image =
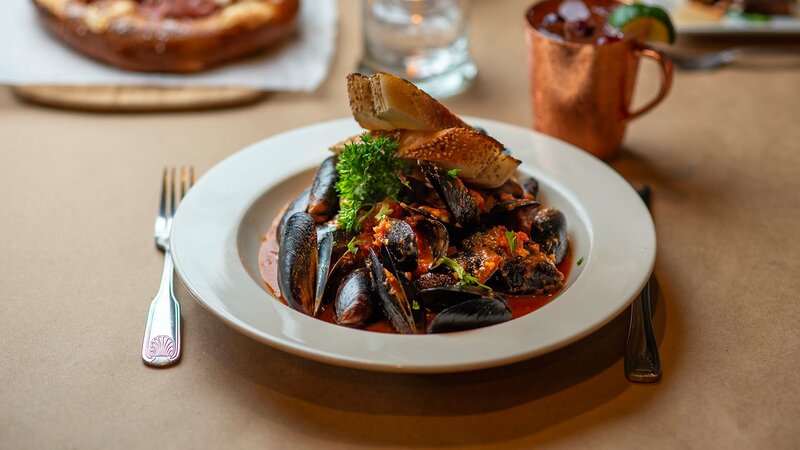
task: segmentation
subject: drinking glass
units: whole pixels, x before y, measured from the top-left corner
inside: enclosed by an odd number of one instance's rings
[[[364,73],[387,72],[407,79],[431,95],[440,98],[454,95],[466,89],[477,74],[477,69],[469,53],[467,30],[467,18],[470,0],[362,0],[364,53],[358,69]]]

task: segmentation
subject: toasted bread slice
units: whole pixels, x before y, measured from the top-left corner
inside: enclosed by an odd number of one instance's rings
[[[368,77],[357,73],[352,73],[348,75],[348,92],[351,110],[356,121],[364,128],[372,131],[402,129],[428,131],[433,131],[459,127],[472,128],[460,119],[435,99],[406,80],[386,73],[377,73]]]
[[[371,135],[388,137],[398,142],[397,156],[407,159],[436,162],[439,166],[447,170],[455,168],[460,169],[458,176],[465,182],[489,188],[498,187],[504,183],[521,162],[507,155],[501,154],[504,148],[499,142],[489,136],[468,128],[450,128],[439,131],[421,131],[407,130],[373,131]],[[331,150],[338,153],[343,149],[345,144],[359,141],[361,136],[354,136],[334,146]]]

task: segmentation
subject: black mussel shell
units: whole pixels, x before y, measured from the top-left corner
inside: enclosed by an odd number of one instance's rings
[[[338,288],[345,277],[356,269],[365,267],[364,254],[358,250],[355,254],[349,251],[345,251],[336,261],[331,268],[328,275],[328,279],[325,287],[324,302],[329,301],[335,297]]]
[[[317,259],[317,282],[315,292],[315,298],[313,312],[313,316],[317,315],[323,302],[324,296],[329,279],[330,269],[333,258],[336,235],[336,229],[328,226],[317,227],[318,256]]]
[[[358,327],[367,323],[373,315],[375,308],[375,297],[369,272],[366,268],[361,268],[352,272],[345,277],[338,289],[334,305],[335,319],[338,324],[353,327]]]
[[[418,163],[427,181],[431,184],[445,204],[456,224],[467,227],[471,227],[477,225],[479,220],[479,209],[474,199],[469,191],[463,183],[458,177],[451,177],[443,170],[433,163],[419,160]]]
[[[428,327],[428,333],[441,333],[461,331],[490,326],[510,320],[512,315],[507,303],[501,300],[494,298],[481,297],[467,300],[444,309],[432,320]]]
[[[555,263],[558,264],[564,259],[568,252],[567,224],[565,215],[560,211],[554,208],[543,208],[538,211],[535,216],[531,225],[530,233],[531,241],[539,245],[540,251],[546,254],[553,254],[555,257]]]
[[[336,170],[337,156],[335,155],[323,161],[316,174],[313,181],[310,193],[307,211],[315,221],[317,223],[321,223],[331,219],[335,215],[339,208],[339,200],[335,185],[338,181],[338,173]]]
[[[401,202],[399,205],[410,213],[415,214],[446,224],[453,224],[453,222],[450,213],[445,209],[426,206],[415,207]]]
[[[434,312],[437,312],[454,305],[469,300],[483,298],[494,298],[505,302],[505,300],[500,294],[489,289],[477,286],[469,286],[451,285],[420,290],[417,295],[418,302],[427,309]]]
[[[418,263],[418,250],[417,237],[415,231],[407,222],[400,220],[393,220],[391,226],[386,232],[384,245],[385,245],[394,262],[397,269],[404,272],[412,272],[416,270]]]
[[[490,191],[494,195],[498,196],[501,194],[509,194],[516,198],[523,198],[525,193],[524,189],[520,182],[515,178],[511,177],[501,186]]]
[[[563,287],[564,277],[551,260],[544,254],[531,249],[531,253],[527,256],[515,256],[506,262],[493,276],[488,282],[490,286],[499,291],[508,294],[533,295],[550,294],[554,293]]]
[[[292,308],[313,316],[318,262],[317,232],[314,221],[306,212],[296,212],[288,219],[285,226],[279,250],[278,267],[278,278],[279,286],[282,296]]]
[[[431,260],[428,264],[424,264],[423,270],[428,271],[438,266],[438,262],[442,257],[446,256],[449,246],[449,234],[447,229],[444,224],[437,220],[427,219],[417,221],[414,225],[414,229],[417,236],[418,244],[426,246],[430,251]]]
[[[279,245],[281,242],[283,232],[286,222],[294,213],[304,211],[307,209],[310,193],[310,188],[307,188],[287,206],[286,210],[279,223],[276,232],[276,239]]]
[[[519,208],[528,207],[535,207],[539,205],[538,201],[531,199],[510,199],[508,200],[501,200],[495,203],[490,212],[492,214],[499,214],[513,211]]]
[[[522,179],[520,183],[524,189],[526,193],[531,195],[534,199],[538,199],[539,189],[539,185],[538,180],[532,177],[527,177]]]
[[[371,247],[367,250],[369,254],[366,263],[369,270],[373,286],[381,299],[380,303],[384,314],[396,332],[406,334],[416,333],[417,329],[412,306],[407,295],[402,276],[395,270],[390,256],[384,247],[381,247],[384,264]]]

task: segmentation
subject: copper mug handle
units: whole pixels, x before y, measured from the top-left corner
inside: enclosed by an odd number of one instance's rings
[[[640,43],[634,50],[634,54],[638,57],[645,57],[654,60],[660,66],[661,80],[661,85],[657,96],[638,110],[633,112],[626,112],[623,121],[627,122],[648,112],[652,109],[664,99],[671,89],[673,77],[673,67],[671,59],[663,52]]]

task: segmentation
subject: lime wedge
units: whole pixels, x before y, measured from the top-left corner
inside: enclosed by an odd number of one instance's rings
[[[669,16],[665,10],[656,6],[650,6],[636,3],[622,5],[613,10],[608,19],[608,23],[612,26],[618,29],[627,35],[636,37],[641,36],[644,40],[671,43],[675,42],[675,30]]]

